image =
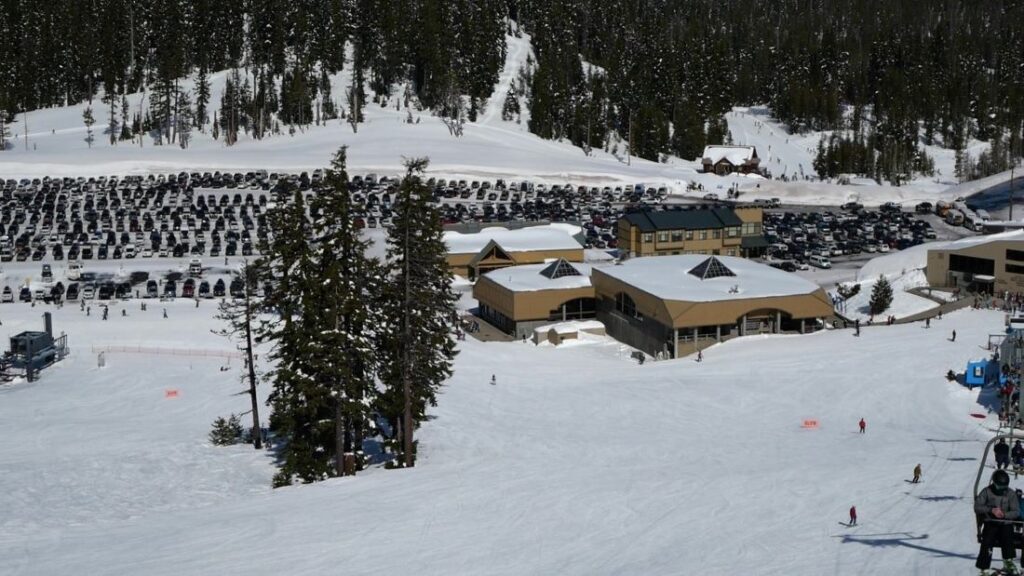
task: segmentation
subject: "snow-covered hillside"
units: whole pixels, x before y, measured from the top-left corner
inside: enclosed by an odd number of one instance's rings
[[[829,574],[962,574],[971,569],[976,548],[969,497],[981,448],[995,419],[976,420],[977,394],[947,383],[942,374],[982,355],[988,334],[1000,328],[1002,313],[979,311],[954,312],[924,331],[920,325],[866,328],[859,339],[842,330],[811,335],[740,338],[706,350],[701,364],[689,359],[636,365],[623,347],[608,340],[560,349],[517,343],[461,342],[454,375],[420,436],[423,456],[417,469],[401,471],[369,470],[357,477],[270,491],[271,458],[248,447],[214,448],[205,439],[213,417],[247,409],[235,365],[216,358],[111,354],[99,369],[91,346],[128,340],[150,347],[231,350],[231,345],[208,332],[215,326],[210,303],[152,303],[144,314],[137,301],[114,307],[107,322],[69,305],[54,312],[54,326],[69,335],[73,355],[34,383],[0,387],[0,475],[5,479],[0,494],[0,573],[21,575],[84,574],[377,574],[389,572],[448,575],[547,574],[731,574],[740,571],[791,576]],[[42,307],[0,305],[1,336],[40,326]],[[840,526],[852,504],[860,511],[860,527]],[[906,483],[917,462],[924,468],[924,484]],[[867,435],[855,433],[861,416],[868,421]],[[818,430],[800,427],[807,418],[819,421]],[[953,328],[960,334],[954,344],[946,339]]]
[[[527,179],[554,183],[599,184],[642,184],[669,187],[674,193],[698,197],[712,191],[724,198],[726,190],[736,185],[748,200],[777,197],[788,203],[836,205],[854,200],[871,206],[890,201],[913,203],[921,200],[952,199],[962,192],[944,190],[954,184],[951,151],[928,147],[940,174],[933,178],[920,179],[902,187],[882,186],[869,182],[846,186],[800,179],[793,181],[702,174],[695,159],[668,158],[664,164],[633,158],[627,163],[621,145],[617,156],[597,149],[589,156],[571,144],[540,139],[528,132],[528,108],[517,121],[503,121],[500,111],[509,86],[526,66],[533,49],[528,34],[506,36],[507,58],[493,94],[477,122],[466,123],[462,137],[453,137],[441,120],[428,112],[405,107],[403,86],[397,86],[384,105],[367,100],[366,121],[356,132],[342,119],[257,141],[243,135],[237,144],[228,148],[209,133],[193,132],[191,145],[185,151],[174,145],[154,146],[152,138],[110,146],[105,134],[107,110],[97,97],[93,104],[95,144],[89,148],[81,115],[87,104],[40,110],[18,116],[11,126],[13,148],[0,154],[0,177],[84,176],[175,171],[254,170],[287,171],[310,170],[325,166],[339,146],[349,145],[349,168],[354,173],[400,173],[404,158],[426,156],[432,160],[429,173],[445,177]],[[821,132],[790,136],[762,107],[738,108],[725,116],[735,143],[757,146],[763,165],[777,176],[814,176],[812,161]],[[218,108],[228,71],[211,75],[210,118]],[[332,94],[340,103],[350,84],[350,67],[332,78]],[[149,106],[149,95],[141,93],[128,96],[132,115]],[[702,190],[686,192],[687,184],[701,184]],[[191,78],[182,82],[182,89],[193,89]]]

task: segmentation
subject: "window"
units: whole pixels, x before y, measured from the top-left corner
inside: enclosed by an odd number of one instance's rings
[[[973,257],[954,254],[950,254],[950,271],[955,272],[989,275],[994,275],[994,261],[990,259],[977,258]]]
[[[596,302],[594,298],[578,298],[567,302],[555,309],[549,311],[549,320],[572,320],[594,318],[596,314]]]
[[[728,238],[734,238],[740,235],[740,229],[737,227],[729,227],[726,232]]]
[[[691,230],[687,230],[685,234],[685,237],[687,241],[689,241],[694,239],[693,231]]]
[[[1024,261],[1024,251],[1016,250],[1011,250],[1007,249],[1006,252],[1006,259],[1009,260],[1020,261]]]
[[[616,295],[616,310],[624,315],[635,318],[638,316],[634,300],[627,294],[623,292],[621,292]]]
[[[644,233],[642,237],[642,241],[645,243],[649,243],[653,241],[653,234],[651,233]]]
[[[702,240],[707,240],[707,230],[700,230],[699,233],[699,239]]]
[[[680,231],[672,231],[671,234],[671,241],[675,243],[678,242],[682,242],[683,240],[683,233]]]
[[[1008,273],[1020,274],[1024,274],[1024,265],[1005,264],[1005,271]]]
[[[713,238],[716,239],[721,239],[721,231],[720,229],[716,229],[714,230],[713,231]]]
[[[762,223],[754,222],[749,222],[742,225],[742,235],[744,236],[759,235],[761,232]]]
[[[668,232],[661,231],[663,232],[658,232],[658,242],[667,242],[668,240]]]

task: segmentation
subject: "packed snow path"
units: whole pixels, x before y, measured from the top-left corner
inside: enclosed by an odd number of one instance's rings
[[[978,459],[994,419],[975,421],[976,394],[945,382],[944,373],[984,354],[980,346],[1001,326],[1001,312],[954,312],[925,330],[921,324],[839,331],[812,335],[741,338],[705,351],[704,358],[636,364],[619,345],[609,341],[556,348],[517,343],[461,342],[455,374],[420,436],[424,454],[414,471],[367,470],[358,477],[270,491],[271,459],[244,446],[215,449],[205,441],[213,417],[247,409],[235,369],[221,373],[222,360],[186,357],[109,355],[106,368],[98,369],[91,345],[130,341],[149,346],[233,349],[211,333],[212,303],[151,303],[143,314],[137,301],[127,304],[128,318],[115,305],[107,322],[69,306],[55,312],[54,327],[68,333],[73,356],[34,383],[0,387],[0,476],[5,480],[0,495],[0,574],[279,574],[412,572],[418,574],[736,574],[961,574],[971,570],[976,549],[970,495]],[[0,305],[0,336],[41,327],[42,306]],[[859,510],[860,526],[842,527],[851,504]],[[923,484],[907,484],[916,463],[924,467]],[[800,428],[806,418],[819,421],[818,429]],[[867,434],[856,433],[859,418],[867,420]],[[168,388],[180,389],[179,398],[164,398]]]

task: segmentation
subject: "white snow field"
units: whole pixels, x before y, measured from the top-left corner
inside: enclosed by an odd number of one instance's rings
[[[217,416],[248,409],[235,361],[222,373],[225,360],[190,356],[110,354],[100,370],[91,346],[114,343],[180,349],[232,350],[233,346],[213,334],[212,302],[151,303],[145,314],[134,300],[124,318],[115,304],[108,322],[70,306],[54,311],[54,327],[68,333],[73,355],[36,381],[0,387],[0,511],[0,575],[386,574],[457,575],[763,574],[768,575],[873,574],[960,574],[973,571],[975,544],[970,492],[981,452],[995,419],[975,420],[978,394],[946,382],[943,373],[983,354],[988,334],[1000,332],[1002,313],[970,310],[950,314],[927,330],[920,324],[868,327],[856,339],[848,329],[811,335],[744,337],[705,350],[703,363],[691,359],[635,364],[627,349],[607,339],[558,348],[528,344],[461,342],[454,374],[420,433],[422,457],[413,470],[370,469],[355,477],[271,491],[272,458],[245,446],[213,447],[206,442],[210,423]],[[0,305],[0,336],[40,327],[45,306]],[[843,527],[851,504],[859,510],[860,526]],[[916,463],[924,467],[923,484],[907,484]],[[867,420],[867,434],[857,434],[857,420]],[[819,421],[816,430],[801,427],[809,418]]]

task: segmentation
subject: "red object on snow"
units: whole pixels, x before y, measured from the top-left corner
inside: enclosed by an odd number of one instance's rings
[[[980,419],[984,419],[988,416],[986,414],[976,413],[971,413],[970,415],[973,417]]]

